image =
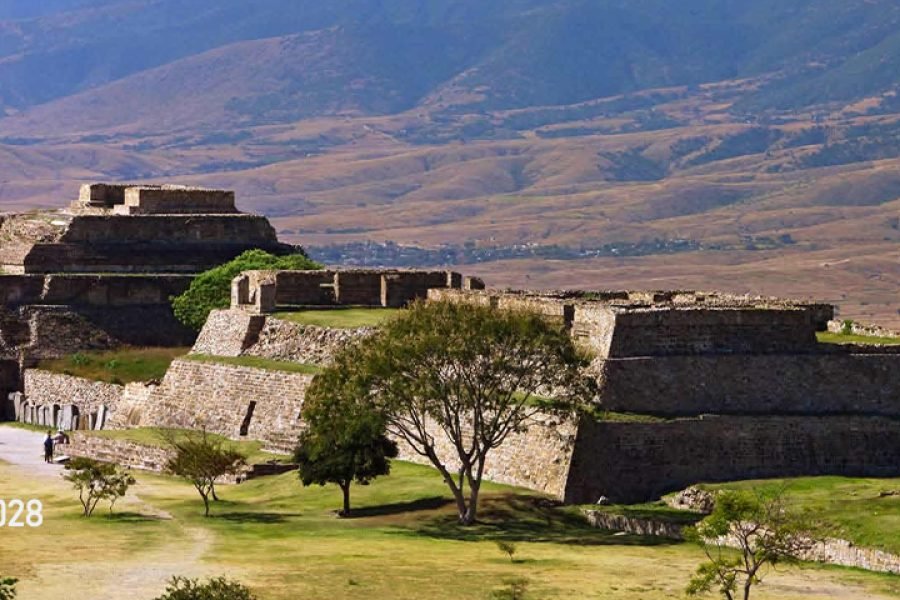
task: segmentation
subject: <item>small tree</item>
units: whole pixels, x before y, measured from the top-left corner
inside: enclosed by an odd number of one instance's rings
[[[230,581],[223,577],[209,579],[206,583],[198,580],[179,577],[173,577],[170,581],[164,594],[154,600],[256,600],[256,596],[244,585],[236,581]]]
[[[72,459],[66,464],[64,478],[72,483],[74,488],[79,491],[79,499],[83,508],[83,516],[90,517],[100,500],[109,500],[111,513],[115,503],[118,499],[126,494],[131,485],[135,484],[136,480],[128,472],[115,465],[101,462],[80,456]]]
[[[539,411],[569,411],[588,394],[587,380],[579,372],[586,362],[561,324],[535,313],[448,302],[418,302],[389,322],[379,332],[342,351],[320,377],[337,383],[330,393],[341,396],[340,404],[371,403],[382,413],[388,432],[428,459],[441,474],[455,498],[460,524],[471,524],[475,519],[486,460],[490,452],[504,443],[511,434],[523,431]],[[538,394],[554,394],[554,403],[541,402]],[[452,448],[452,456],[438,453],[439,446]]]
[[[8,577],[0,576],[0,600],[15,600],[17,593],[15,587],[18,580],[14,578]]]
[[[342,384],[336,371],[331,371],[316,379],[306,394],[302,414],[307,427],[302,433],[293,457],[299,466],[299,477],[304,485],[336,483],[343,493],[343,504],[339,516],[350,516],[350,486],[354,481],[362,485],[367,485],[378,476],[390,474],[390,459],[397,456],[397,444],[385,436],[385,423],[383,417],[369,404],[358,402],[352,395],[332,394],[331,390]]]
[[[173,311],[177,319],[187,326],[199,331],[205,323],[210,312],[215,309],[227,308],[230,303],[230,288],[232,280],[243,271],[276,269],[293,270],[305,270],[322,269],[321,265],[311,260],[303,253],[277,256],[258,249],[246,251],[231,261],[200,274],[193,280],[188,289],[180,295],[172,298]]]
[[[217,436],[211,436],[206,431],[177,434],[169,434],[166,439],[175,454],[167,461],[166,470],[170,473],[188,480],[196,488],[204,503],[206,517],[210,514],[210,498],[218,500],[215,490],[216,479],[230,475],[237,475],[246,464],[246,457],[239,451],[226,447],[224,440]]]
[[[496,542],[498,549],[509,557],[510,562],[515,562],[514,558],[517,551],[517,547],[515,543],[507,541],[500,540]]]
[[[767,567],[783,562],[795,561],[797,553],[808,548],[813,540],[813,527],[801,516],[790,510],[785,501],[784,489],[771,494],[728,491],[717,494],[715,507],[710,515],[688,533],[688,537],[699,543],[709,560],[700,566],[687,587],[687,595],[698,595],[716,589],[726,600],[734,600],[739,597],[748,600],[753,586],[761,581]]]

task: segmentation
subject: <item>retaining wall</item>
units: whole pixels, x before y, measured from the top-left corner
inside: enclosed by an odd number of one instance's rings
[[[560,498],[564,497],[567,476],[575,443],[577,427],[573,421],[549,415],[537,415],[522,433],[512,433],[502,445],[489,453],[485,471],[485,480],[528,488]],[[428,428],[434,439],[438,456],[442,458],[452,474],[458,467],[458,461],[452,459],[458,454],[441,429],[436,425]],[[431,466],[429,461],[402,442],[398,442],[400,459]]]
[[[180,359],[173,362],[161,384],[145,398],[129,398],[120,407],[124,421],[133,427],[143,426],[198,429],[205,427],[208,431],[233,438],[265,439],[269,434],[286,431],[300,431],[300,412],[305,392],[314,376],[223,364],[211,363]]]
[[[736,355],[647,357],[598,361],[594,366],[599,369],[603,383],[600,400],[605,409],[615,411],[670,416],[708,414],[805,414],[809,415],[852,414],[900,417],[900,381],[897,377],[900,356],[888,354],[827,354],[768,355]]]
[[[710,416],[661,422],[618,422],[585,420],[579,429],[564,495],[565,502],[582,504],[593,503],[602,495],[616,503],[630,503],[650,500],[699,482],[713,482],[778,477],[833,475],[869,477],[900,477],[900,420],[874,417],[749,417]]]

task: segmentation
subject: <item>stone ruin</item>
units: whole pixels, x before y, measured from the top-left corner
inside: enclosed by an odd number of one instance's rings
[[[645,500],[703,481],[806,475],[900,476],[900,348],[874,345],[826,345],[815,338],[835,316],[831,305],[693,291],[514,292],[485,289],[484,282],[449,271],[362,269],[314,271],[250,271],[233,280],[231,309],[213,311],[192,352],[220,356],[252,356],[324,366],[345,343],[371,333],[371,328],[340,330],[297,324],[281,318],[280,312],[304,308],[399,307],[422,298],[535,310],[561,323],[594,357],[588,373],[599,384],[595,416],[567,419],[541,414],[527,431],[511,436],[486,465],[488,478],[541,491],[572,503],[592,503],[602,496],[618,503]],[[28,368],[26,357],[50,356],[123,342],[166,346],[193,338],[173,324],[168,298],[186,288],[194,274],[256,246],[278,254],[297,250],[280,243],[265,218],[236,211],[232,192],[169,186],[95,184],[83,187],[79,199],[66,210],[5,216],[0,223],[0,295],[6,307],[0,313],[0,374],[0,392],[25,391],[0,404],[0,416],[56,428],[203,427],[230,437],[262,440],[269,450],[289,451],[302,427],[301,407],[313,374],[281,372],[204,360],[176,359],[161,383],[116,386]],[[403,459],[422,459],[402,450]]]
[[[701,481],[826,474],[891,477],[900,474],[900,383],[894,375],[900,363],[900,348],[862,345],[838,346],[817,343],[816,334],[834,317],[831,305],[700,292],[659,292],[539,293],[484,290],[480,281],[444,271],[350,270],[316,272],[247,272],[234,280],[232,309],[213,312],[194,348],[195,353],[224,356],[253,356],[323,365],[348,341],[370,334],[372,329],[338,330],[293,323],[278,317],[283,309],[340,307],[342,281],[352,293],[344,306],[391,307],[393,285],[407,292],[406,302],[426,295],[431,300],[491,304],[501,308],[528,308],[558,320],[595,357],[588,372],[599,383],[595,418],[563,420],[547,415],[539,417],[527,431],[513,436],[492,457],[487,467],[488,478],[545,492],[571,503],[593,503],[603,495],[615,502],[643,501]],[[315,375],[272,371],[206,361],[176,360],[160,385],[148,394],[122,398],[109,421],[112,427],[205,427],[229,437],[262,440],[269,450],[289,452],[303,424],[300,417],[305,391]],[[400,450],[406,460],[422,460],[416,454]]]

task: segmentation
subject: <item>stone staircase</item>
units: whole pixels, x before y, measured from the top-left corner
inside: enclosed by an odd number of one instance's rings
[[[262,439],[262,450],[269,453],[285,455],[292,455],[297,444],[298,434],[294,431],[272,431],[267,433],[266,437]]]

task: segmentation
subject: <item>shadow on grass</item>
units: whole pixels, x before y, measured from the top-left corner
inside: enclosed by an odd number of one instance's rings
[[[662,538],[619,534],[600,529],[590,525],[577,509],[562,506],[545,498],[521,494],[508,494],[485,497],[480,508],[478,521],[472,526],[463,526],[458,523],[455,514],[446,514],[414,524],[408,530],[411,534],[462,541],[497,541],[546,542],[577,545],[623,545],[648,546],[671,545],[679,542]]]
[[[110,521],[124,523],[145,523],[169,520],[169,519],[161,515],[149,515],[135,512],[126,511],[122,512],[106,513],[105,518]]]
[[[435,510],[440,509],[452,503],[452,500],[439,496],[418,499],[413,501],[379,505],[352,509],[347,519],[387,516],[420,511]]]
[[[287,522],[288,518],[299,515],[292,513],[258,512],[240,511],[231,511],[233,512],[215,513],[210,514],[212,518],[239,523],[268,524],[277,524]]]

